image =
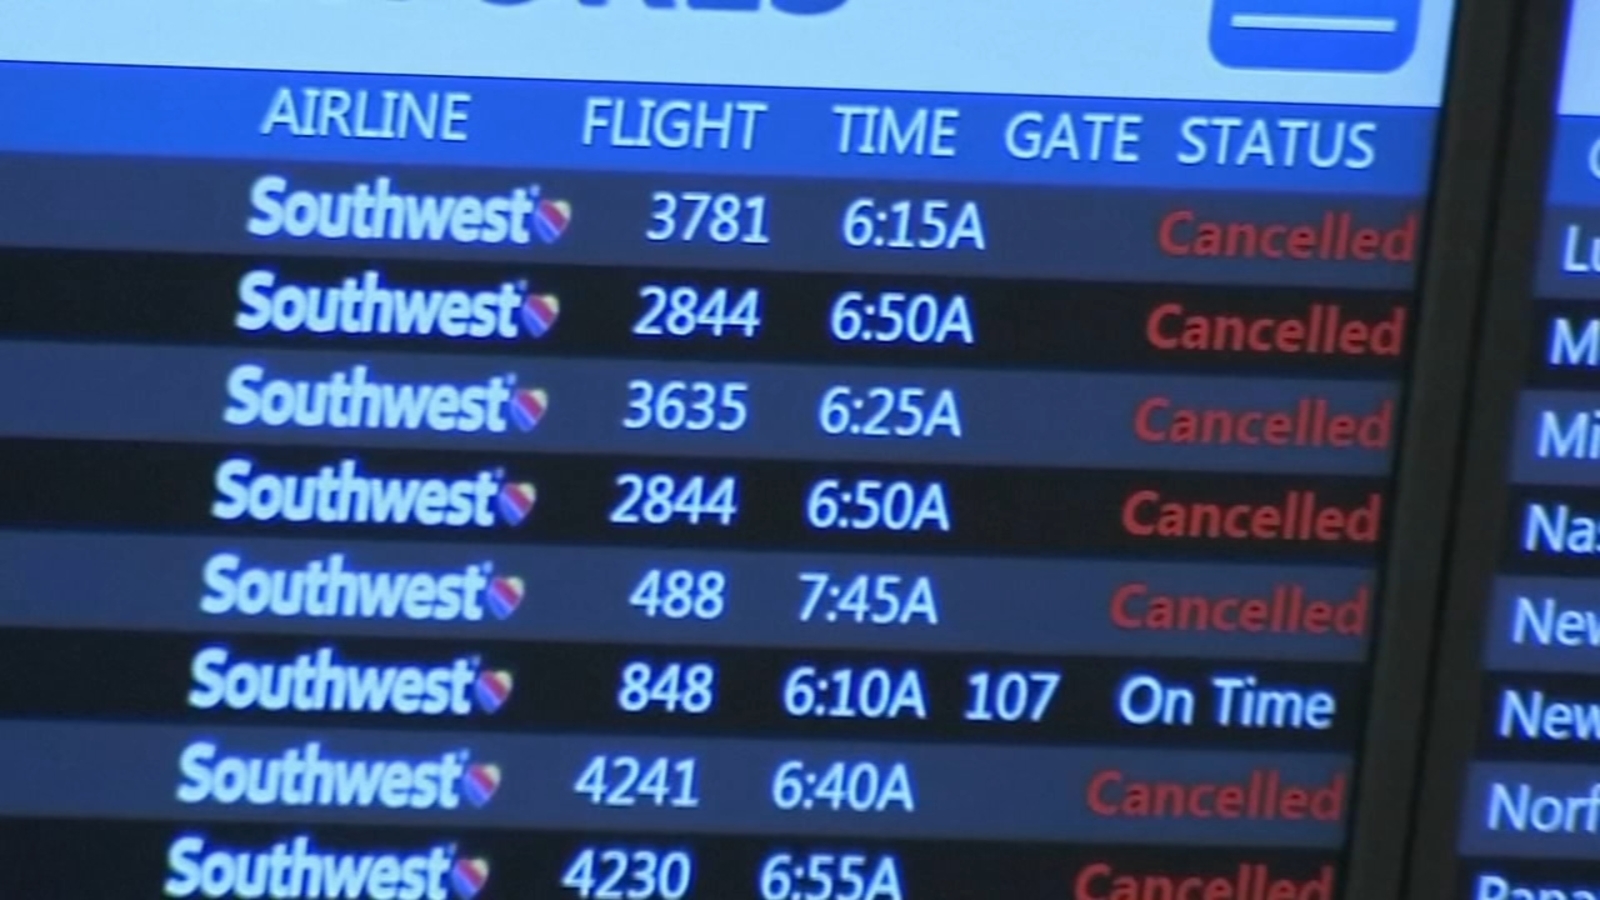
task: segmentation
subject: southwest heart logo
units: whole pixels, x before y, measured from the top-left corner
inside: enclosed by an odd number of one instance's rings
[[[490,869],[488,860],[483,858],[457,860],[451,871],[451,884],[456,895],[463,900],[472,900],[484,887],[489,879]]]
[[[533,338],[541,338],[553,328],[560,314],[560,300],[556,294],[540,294],[530,293],[526,297],[521,310],[521,318],[524,327]]]
[[[520,525],[532,511],[537,500],[537,490],[534,484],[527,482],[504,484],[498,496],[498,506],[501,517],[509,525]]]
[[[514,680],[512,673],[507,670],[491,670],[480,673],[475,683],[475,695],[480,708],[491,714],[497,712],[508,700],[513,690]]]
[[[468,800],[474,807],[482,808],[490,802],[499,788],[502,778],[500,766],[493,764],[472,764],[463,777],[463,791]]]
[[[489,586],[488,595],[490,611],[499,619],[503,621],[515,613],[524,598],[525,584],[521,576],[496,577]]]
[[[563,200],[545,200],[541,199],[534,215],[534,223],[537,234],[547,244],[555,242],[561,238],[570,224],[572,213],[571,203]]]
[[[517,426],[524,432],[531,432],[537,427],[547,411],[549,403],[549,396],[547,391],[541,388],[517,390],[511,400],[511,415]]]

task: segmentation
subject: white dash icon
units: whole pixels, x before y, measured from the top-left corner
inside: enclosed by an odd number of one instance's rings
[[[1391,34],[1398,31],[1399,23],[1396,18],[1328,15],[1307,15],[1252,13],[1236,13],[1230,17],[1231,28],[1254,30],[1334,32],[1372,34]]]

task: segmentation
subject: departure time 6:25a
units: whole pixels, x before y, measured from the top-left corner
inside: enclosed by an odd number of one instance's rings
[[[961,438],[964,432],[962,413],[957,393],[953,388],[931,389],[918,386],[865,386],[835,385],[828,388],[820,398],[817,416],[820,429],[830,436],[886,437],[891,438]]]

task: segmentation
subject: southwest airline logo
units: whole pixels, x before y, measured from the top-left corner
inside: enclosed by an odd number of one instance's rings
[[[683,9],[717,11],[758,12],[769,6],[773,9],[792,14],[821,14],[831,12],[843,6],[848,0],[643,0],[643,5],[649,9],[668,10]],[[500,6],[523,6],[535,0],[485,0],[492,4]],[[589,7],[608,7],[611,0],[578,0],[581,5]]]
[[[500,767],[492,763],[471,763],[471,751],[461,748],[423,759],[350,759],[328,752],[320,741],[310,741],[273,754],[224,751],[215,741],[194,741],[182,751],[178,762],[181,778],[175,794],[179,803],[190,804],[347,808],[402,810],[453,810],[488,806],[503,780]]]
[[[370,270],[334,285],[311,285],[280,281],[277,272],[259,268],[244,273],[237,288],[241,309],[235,317],[236,327],[245,332],[261,332],[430,337],[435,336],[458,339],[515,339],[524,334],[538,339],[552,329],[561,309],[556,295],[531,291],[526,280],[508,281],[489,289],[453,288],[409,288],[386,285],[379,271]]]
[[[536,238],[545,245],[558,241],[569,226],[573,210],[567,201],[544,199],[539,185],[520,186],[496,196],[419,194],[396,190],[391,178],[383,176],[339,192],[292,188],[284,175],[264,175],[255,181],[249,194],[254,215],[245,223],[249,234],[259,237],[317,238],[327,240],[378,240],[496,245],[509,243],[526,246]]]
[[[227,646],[206,646],[194,656],[191,666],[192,687],[187,698],[190,708],[240,710],[351,713],[385,713],[419,716],[467,716],[478,712],[494,714],[509,700],[515,683],[511,671],[484,668],[479,656],[459,657],[447,663],[434,665],[407,663],[369,664],[345,662],[331,645],[298,655],[286,661],[236,659]]]
[[[294,900],[334,900],[338,898],[367,898],[381,900],[473,900],[488,882],[491,868],[487,859],[461,857],[455,844],[438,844],[412,852],[363,853],[326,851],[316,847],[309,835],[298,835],[259,850],[217,846],[198,833],[179,836],[169,848],[165,896],[178,898],[189,897]]]
[[[367,365],[359,364],[320,379],[271,378],[265,367],[257,364],[236,365],[226,380],[227,403],[222,416],[225,423],[236,426],[251,426],[416,431],[458,434],[490,433],[503,435],[513,425],[524,434],[537,428],[549,405],[548,393],[541,388],[516,388],[517,376],[513,372],[472,383],[434,383],[412,384],[386,382],[375,376]]]
[[[358,460],[348,459],[322,467],[313,474],[283,474],[259,470],[256,461],[235,456],[220,463],[213,478],[217,497],[210,509],[215,519],[350,524],[409,524],[430,527],[492,527],[499,523],[518,526],[531,514],[537,499],[537,488],[530,482],[506,482],[504,470],[484,470],[465,478],[385,476],[365,475]]]
[[[1238,68],[1379,72],[1396,70],[1410,59],[1417,45],[1422,0],[1215,0],[1210,36],[1212,52],[1222,65]]]
[[[494,564],[488,560],[445,571],[415,569],[376,571],[357,568],[339,551],[295,566],[248,565],[239,553],[221,552],[210,557],[201,569],[205,590],[198,605],[205,615],[320,619],[399,620],[415,622],[477,622],[485,620],[485,609],[497,620],[507,620],[521,606],[526,590],[525,580],[515,575],[494,575]]]

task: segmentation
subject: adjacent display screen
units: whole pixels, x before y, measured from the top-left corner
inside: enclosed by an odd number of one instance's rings
[[[10,896],[922,900],[932,898],[1327,900],[1338,897],[1372,649],[1427,187],[1451,12],[1447,0],[1215,4],[828,0],[484,3],[480,0],[208,5],[21,1],[1,19],[0,180],[0,660],[0,779],[0,892]],[[1558,611],[1527,626],[1585,635]]]
[[[1592,627],[1600,613],[1600,571],[1595,562],[1600,485],[1596,475],[1596,367],[1600,365],[1600,320],[1594,307],[1600,291],[1600,79],[1590,59],[1600,39],[1600,2],[1574,0],[1571,16],[1532,297],[1525,308],[1532,323],[1514,421],[1508,426],[1510,499],[1503,528],[1502,559],[1487,608],[1481,684],[1453,691],[1457,700],[1467,691],[1479,705],[1479,728],[1461,816],[1460,848],[1463,856],[1457,895],[1485,900],[1588,897],[1600,888],[1600,857],[1593,842],[1600,833],[1595,797],[1600,795],[1600,770],[1595,767],[1596,716],[1600,713],[1600,632]]]

